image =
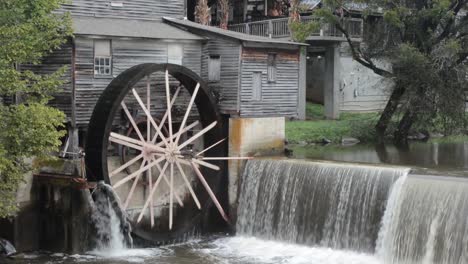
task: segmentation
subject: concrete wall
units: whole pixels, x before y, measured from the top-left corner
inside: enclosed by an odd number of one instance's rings
[[[256,156],[281,155],[284,153],[285,141],[285,117],[272,117],[270,118],[231,118],[229,121],[229,157]],[[229,214],[234,224],[236,220],[239,185],[241,185],[241,177],[245,161],[237,161],[233,160],[228,163],[229,179]]]

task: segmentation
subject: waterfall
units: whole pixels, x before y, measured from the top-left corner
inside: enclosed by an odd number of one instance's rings
[[[242,235],[251,235],[267,239],[272,239],[308,245],[316,245],[341,249],[349,249],[364,252],[374,252],[382,218],[392,185],[399,177],[407,175],[410,170],[403,168],[367,166],[359,165],[345,165],[333,163],[297,161],[293,160],[254,160],[247,163],[243,176],[238,209],[237,232]]]
[[[92,221],[94,224],[96,231],[96,251],[113,254],[132,246],[131,227],[127,220],[125,212],[122,209],[119,199],[111,187],[103,182],[100,182],[94,192],[94,201],[95,209],[92,215]]]
[[[414,175],[401,180],[392,191],[385,213],[377,247],[377,255],[386,263],[448,263],[455,264],[468,263],[468,180],[459,178],[425,176]]]

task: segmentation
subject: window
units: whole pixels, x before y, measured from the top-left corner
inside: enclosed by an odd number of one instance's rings
[[[257,101],[261,101],[262,97],[262,73],[260,72],[255,72],[253,73],[252,88],[252,100]]]
[[[94,74],[100,76],[110,76],[112,73],[112,64],[111,45],[111,41],[109,40],[95,40],[94,43]]]
[[[215,82],[220,81],[221,59],[219,55],[211,55],[209,59],[208,68],[208,80],[212,82]]]
[[[177,44],[169,44],[168,47],[168,63],[182,65],[183,57],[183,45]]]
[[[277,74],[276,59],[277,55],[272,53],[270,54],[268,54],[268,82],[276,82],[277,76]]]

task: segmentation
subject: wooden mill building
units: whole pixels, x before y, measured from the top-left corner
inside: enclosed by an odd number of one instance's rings
[[[136,65],[147,63],[169,63],[182,65],[202,77],[208,84],[217,100],[221,114],[231,117],[284,117],[293,118],[298,115],[300,60],[300,44],[284,40],[280,40],[234,32],[209,26],[203,26],[184,19],[186,15],[186,4],[184,0],[149,0],[127,1],[92,0],[74,0],[60,8],[59,12],[71,12],[74,32],[74,38],[61,48],[43,60],[43,65],[22,66],[26,69],[47,73],[67,64],[69,69],[65,77],[68,81],[63,91],[51,102],[66,113],[71,125],[80,131],[80,139],[84,133],[98,98],[110,82],[122,72]]]

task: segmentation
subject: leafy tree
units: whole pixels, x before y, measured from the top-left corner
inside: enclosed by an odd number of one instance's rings
[[[468,35],[468,0],[363,0],[357,1],[335,0],[325,0],[323,7],[316,14],[335,25],[346,37],[354,59],[380,76],[393,80],[394,85],[386,106],[376,126],[378,137],[382,140],[392,119],[398,118],[399,122],[394,132],[397,143],[405,143],[409,130],[415,126],[424,127],[432,126],[435,122],[442,122],[444,129],[449,132],[462,126],[465,121],[465,91],[468,86],[467,77]],[[365,37],[365,44],[354,43],[351,39],[346,24],[345,8],[353,3],[358,2],[365,5],[364,17],[367,30]],[[380,67],[382,60],[390,62],[390,67]]]
[[[46,105],[63,82],[60,78],[64,72],[65,67],[49,75],[39,75],[31,71],[21,71],[20,66],[26,64],[41,64],[41,58],[58,48],[67,41],[67,37],[71,36],[70,17],[66,14],[62,15],[53,13],[62,4],[64,0],[1,0],[0,5],[0,98],[16,97],[16,104],[0,104],[0,217],[10,216],[16,212],[16,191],[23,178],[23,174],[33,169],[27,159],[34,157],[48,158],[51,152],[56,150],[60,143],[60,138],[64,136],[64,131],[59,130],[63,125],[65,118],[64,114],[58,110]]]

